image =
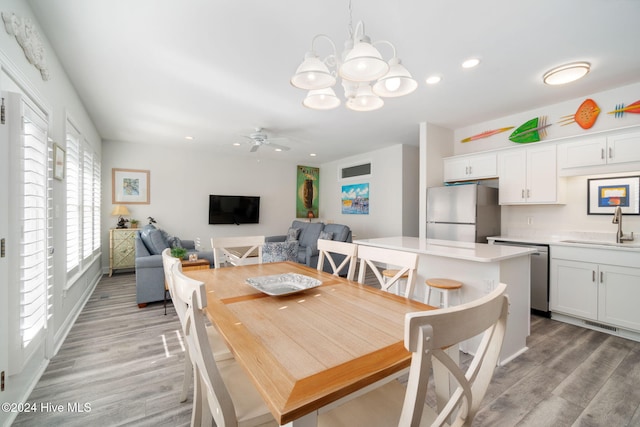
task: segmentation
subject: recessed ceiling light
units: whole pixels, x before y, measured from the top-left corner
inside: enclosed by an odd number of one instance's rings
[[[436,84],[440,82],[442,77],[435,75],[427,78],[426,81],[427,84]]]
[[[465,68],[472,68],[476,66],[480,63],[480,60],[476,58],[470,58],[462,63],[462,67]]]
[[[190,141],[194,139],[194,137],[192,136],[186,136],[184,137],[185,139]]]
[[[238,142],[236,142],[232,144],[234,145],[232,146],[238,146],[242,145]]]
[[[310,153],[310,156],[313,157],[314,157],[318,155],[315,153]]]
[[[585,76],[590,70],[590,64],[586,62],[576,62],[574,63],[566,64],[555,68],[547,72],[543,76],[543,83],[550,85],[561,85],[575,81]]]
[[[275,150],[276,152],[280,152],[283,150],[280,148],[276,148]]]

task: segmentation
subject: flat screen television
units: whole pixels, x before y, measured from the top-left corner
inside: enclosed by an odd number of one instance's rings
[[[209,224],[255,224],[259,223],[260,196],[242,196],[220,195],[209,195]]]

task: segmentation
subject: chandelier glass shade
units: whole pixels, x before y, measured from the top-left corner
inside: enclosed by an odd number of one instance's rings
[[[389,41],[380,41],[372,43],[364,33],[364,25],[361,20],[357,25],[355,32],[350,30],[351,38],[345,42],[345,50],[339,60],[335,45],[329,37],[323,34],[316,35],[313,39],[311,48],[291,79],[291,84],[295,87],[309,91],[303,102],[304,106],[312,109],[323,110],[337,108],[341,103],[333,88],[337,82],[337,76],[341,78],[347,108],[356,111],[372,111],[380,108],[385,104],[381,97],[400,97],[415,91],[418,85],[409,72],[401,63],[396,54],[395,48]],[[315,42],[320,39],[324,39],[330,42],[333,51],[322,60],[315,52]],[[386,61],[374,45],[383,43],[389,45],[394,53],[390,61]]]

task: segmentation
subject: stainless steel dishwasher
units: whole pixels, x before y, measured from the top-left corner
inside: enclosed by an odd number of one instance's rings
[[[536,249],[537,252],[531,254],[530,280],[531,294],[531,313],[550,317],[549,306],[549,260],[548,256],[549,246],[534,243],[518,242],[499,240],[495,240],[494,244],[499,245],[516,246]]]

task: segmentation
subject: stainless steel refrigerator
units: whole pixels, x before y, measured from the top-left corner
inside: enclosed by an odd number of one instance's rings
[[[427,189],[427,238],[468,242],[487,243],[487,237],[500,235],[500,207],[498,203],[498,189],[480,184],[464,184],[439,187],[431,187]]]

